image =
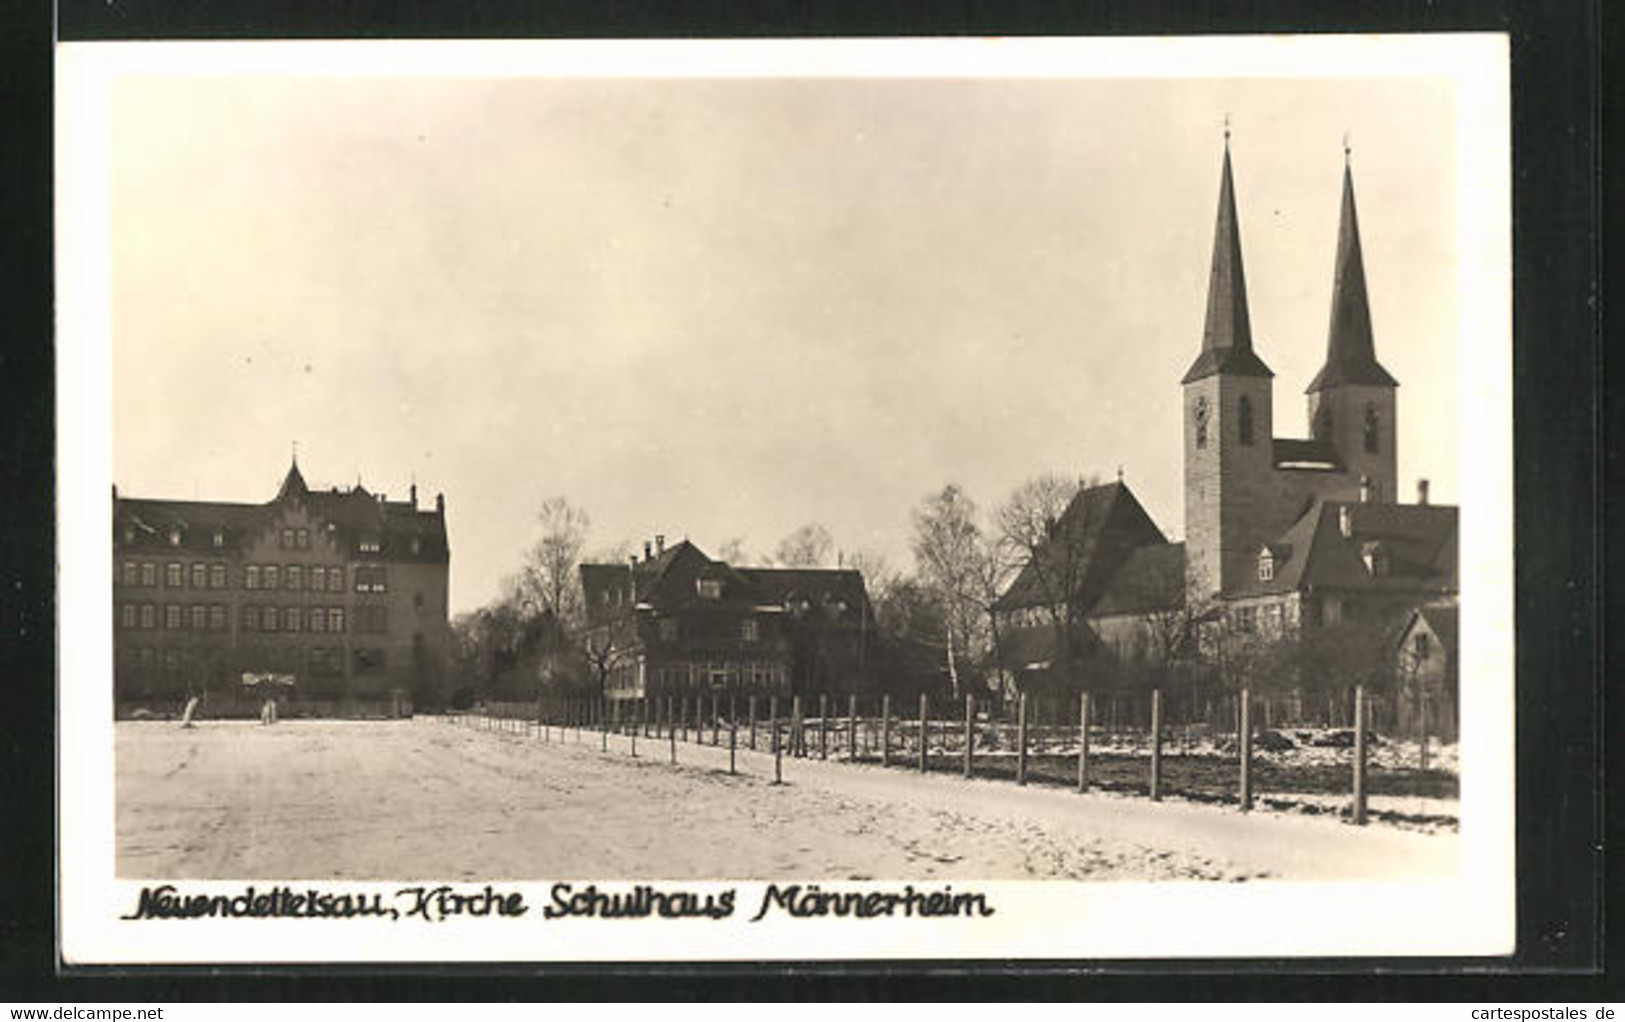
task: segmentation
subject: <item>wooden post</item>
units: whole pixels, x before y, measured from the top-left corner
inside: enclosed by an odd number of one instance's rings
[[[1366,766],[1366,703],[1364,685],[1356,684],[1354,695],[1354,723],[1355,735],[1353,777],[1353,822],[1357,825],[1365,825],[1367,821]]]
[[[757,749],[757,695],[753,693],[748,697],[749,745],[752,750]]]
[[[728,703],[728,710],[731,732],[737,731],[737,694],[730,689]]]
[[[1154,801],[1159,801],[1161,797],[1162,719],[1162,694],[1160,689],[1153,689],[1151,705],[1151,733],[1150,798]]]
[[[782,784],[782,751],[779,733],[778,708],[778,695],[771,695],[769,702],[770,749],[774,757],[775,778],[773,784]]]
[[[1079,747],[1077,769],[1077,789],[1081,794],[1087,790],[1089,782],[1088,767],[1091,696],[1088,691],[1082,691],[1080,695],[1079,734]]]
[[[703,743],[704,732],[703,721],[703,698],[697,693],[694,700],[694,744],[698,745]]]
[[[1241,687],[1240,694],[1238,740],[1240,763],[1239,798],[1241,811],[1249,812],[1253,805],[1252,782],[1252,735],[1250,690],[1246,687]]]
[[[1424,772],[1428,770],[1429,742],[1428,702],[1426,689],[1419,680],[1417,697],[1420,735],[1419,746],[1419,770]]]
[[[713,690],[711,697],[710,706],[712,726],[712,747],[718,746],[720,741],[719,695]]]
[[[672,716],[673,706],[673,698],[669,695],[666,700],[667,706],[667,713],[666,728],[669,750],[669,760],[672,765],[677,765],[677,741],[676,730]]]
[[[828,701],[827,694],[819,694],[819,737],[820,759],[828,759],[827,733]]]
[[[608,724],[604,697],[600,697],[598,703],[599,730],[601,735],[601,751],[607,751]]]
[[[963,776],[969,779],[973,775],[975,700],[974,694],[967,693],[965,699],[964,736],[963,769]]]
[[[881,761],[883,766],[889,766],[890,750],[891,697],[889,693],[884,695],[882,699],[881,750]]]
[[[1018,700],[1018,743],[1017,780],[1018,785],[1025,785],[1026,781],[1028,754],[1028,699],[1026,693],[1022,693]]]
[[[804,754],[804,743],[803,739],[804,725],[802,710],[802,697],[798,694],[792,697],[792,712],[789,733],[792,755],[799,756]]]
[[[730,712],[729,773],[736,774],[737,734],[737,720]]]
[[[630,754],[633,758],[637,758],[637,740],[642,724],[639,713],[642,703],[642,699],[634,699],[628,705],[628,714],[630,749]]]
[[[848,740],[849,760],[855,761],[857,757],[856,745],[857,725],[857,694],[848,694]]]
[[[929,703],[929,697],[927,693],[922,691],[919,698],[919,739],[918,768],[921,773],[927,772],[928,741],[927,727]]]

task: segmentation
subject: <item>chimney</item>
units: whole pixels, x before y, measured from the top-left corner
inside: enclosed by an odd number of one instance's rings
[[[643,545],[644,557],[645,562],[652,560],[652,543],[646,540]]]
[[[445,508],[444,493],[437,493],[436,498],[436,508],[437,512],[443,515]]]
[[[417,492],[417,487],[414,481],[410,486],[409,491],[410,501],[413,508],[415,511],[417,508],[418,499]]]
[[[665,549],[665,536],[662,534],[656,534],[655,539],[656,550],[657,554],[663,554]]]
[[[1425,478],[1420,478],[1417,482],[1417,504],[1426,506],[1429,502],[1429,480]]]
[[[1362,475],[1360,479],[1359,498],[1360,503],[1364,504],[1371,502],[1372,486],[1370,477],[1366,475]]]
[[[1341,504],[1339,507],[1339,529],[1342,536],[1346,539],[1351,538],[1353,533],[1352,508],[1347,504]]]

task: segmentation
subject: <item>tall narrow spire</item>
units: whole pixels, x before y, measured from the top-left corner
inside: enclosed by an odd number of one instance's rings
[[[309,493],[308,487],[299,469],[295,455],[280,487],[277,496],[277,500],[282,501],[293,499],[303,500]]]
[[[1270,377],[1274,375],[1253,351],[1250,321],[1235,199],[1230,150],[1230,129],[1227,116],[1225,128],[1225,143],[1208,294],[1201,352],[1181,381],[1188,383],[1222,372],[1238,375]]]
[[[1345,159],[1340,224],[1337,245],[1326,361],[1306,390],[1312,393],[1342,384],[1359,384],[1397,386],[1397,382],[1376,360],[1348,147],[1345,137],[1344,151]]]

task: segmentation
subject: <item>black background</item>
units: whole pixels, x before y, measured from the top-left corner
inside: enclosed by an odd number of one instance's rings
[[[758,999],[777,998],[1209,1000],[1265,999],[1547,1001],[1571,1004],[1620,999],[1622,984],[1606,976],[1602,920],[1612,892],[1604,870],[1604,763],[1606,647],[1617,618],[1604,601],[1605,566],[1619,567],[1618,544],[1604,550],[1604,479],[1617,479],[1621,400],[1606,387],[1607,354],[1601,342],[1603,222],[1621,223],[1617,188],[1604,199],[1599,138],[1608,43],[1618,60],[1617,21],[1605,22],[1600,2],[1215,2],[793,3],[335,2],[220,0],[66,0],[58,8],[0,0],[0,277],[6,289],[0,312],[0,406],[6,410],[0,623],[0,1001],[346,999]],[[259,38],[567,38],[990,35],[1122,35],[1499,31],[1511,35],[1514,151],[1514,342],[1517,566],[1518,953],[1509,959],[1113,963],[1033,962],[386,968],[59,971],[54,917],[54,681],[55,623],[54,388],[58,365],[52,348],[52,41]]]

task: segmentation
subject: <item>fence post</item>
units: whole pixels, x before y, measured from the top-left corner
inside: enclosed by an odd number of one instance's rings
[[[729,771],[730,774],[736,774],[737,730],[737,718],[730,714]]]
[[[601,751],[607,751],[608,723],[608,719],[606,711],[606,702],[604,697],[600,697],[598,709],[599,725],[599,729],[601,736]]]
[[[1364,685],[1356,684],[1354,695],[1354,724],[1355,734],[1353,780],[1353,822],[1357,825],[1365,825],[1367,820],[1366,769],[1366,703]]]
[[[828,759],[827,734],[828,702],[828,695],[821,693],[819,697],[819,739],[820,759]]]
[[[694,744],[698,745],[703,743],[704,732],[703,721],[703,697],[696,693],[694,700]]]
[[[883,695],[882,702],[882,729],[881,752],[881,762],[883,766],[889,766],[890,754],[891,697],[888,693]]]
[[[748,698],[749,740],[749,745],[752,750],[757,749],[757,695],[753,692]]]
[[[669,749],[669,760],[672,765],[677,765],[677,745],[676,730],[672,716],[673,708],[673,699],[669,694],[666,701],[667,709],[666,729]]]
[[[774,784],[782,784],[782,750],[779,733],[778,708],[778,695],[771,695],[769,702],[770,749],[774,757],[774,767],[775,773]]]
[[[1429,737],[1428,700],[1426,691],[1419,680],[1417,698],[1420,735],[1419,742],[1419,770],[1423,772],[1428,771]]]
[[[1252,782],[1252,735],[1250,690],[1246,687],[1241,687],[1240,694],[1238,741],[1240,764],[1239,797],[1241,811],[1249,812],[1253,805]]]
[[[1091,692],[1085,690],[1080,693],[1079,736],[1079,747],[1077,769],[1077,790],[1081,793],[1087,790],[1089,781],[1088,774],[1088,766]]]
[[[802,698],[799,694],[792,697],[792,708],[788,734],[792,756],[798,756],[803,754],[803,746],[802,735],[803,729]]]
[[[630,730],[630,754],[633,758],[637,758],[637,739],[643,724],[640,711],[643,703],[643,699],[639,698],[631,701],[628,705]]]
[[[963,772],[965,778],[970,778],[973,774],[975,699],[974,694],[967,693],[965,697]]]
[[[929,699],[928,693],[921,691],[919,699],[919,739],[918,768],[921,773],[927,772],[928,739],[927,724],[928,719]]]
[[[857,694],[848,694],[848,740],[849,760],[855,761],[857,757],[856,746],[857,722]]]
[[[1021,693],[1018,699],[1018,743],[1017,780],[1018,785],[1026,785],[1026,780],[1028,753],[1028,698],[1026,693]]]
[[[712,726],[712,746],[716,747],[720,742],[719,695],[713,690],[711,695],[710,706]]]
[[[1154,801],[1159,801],[1161,797],[1162,721],[1162,694],[1160,689],[1153,689],[1151,705],[1151,733],[1150,798]]]

